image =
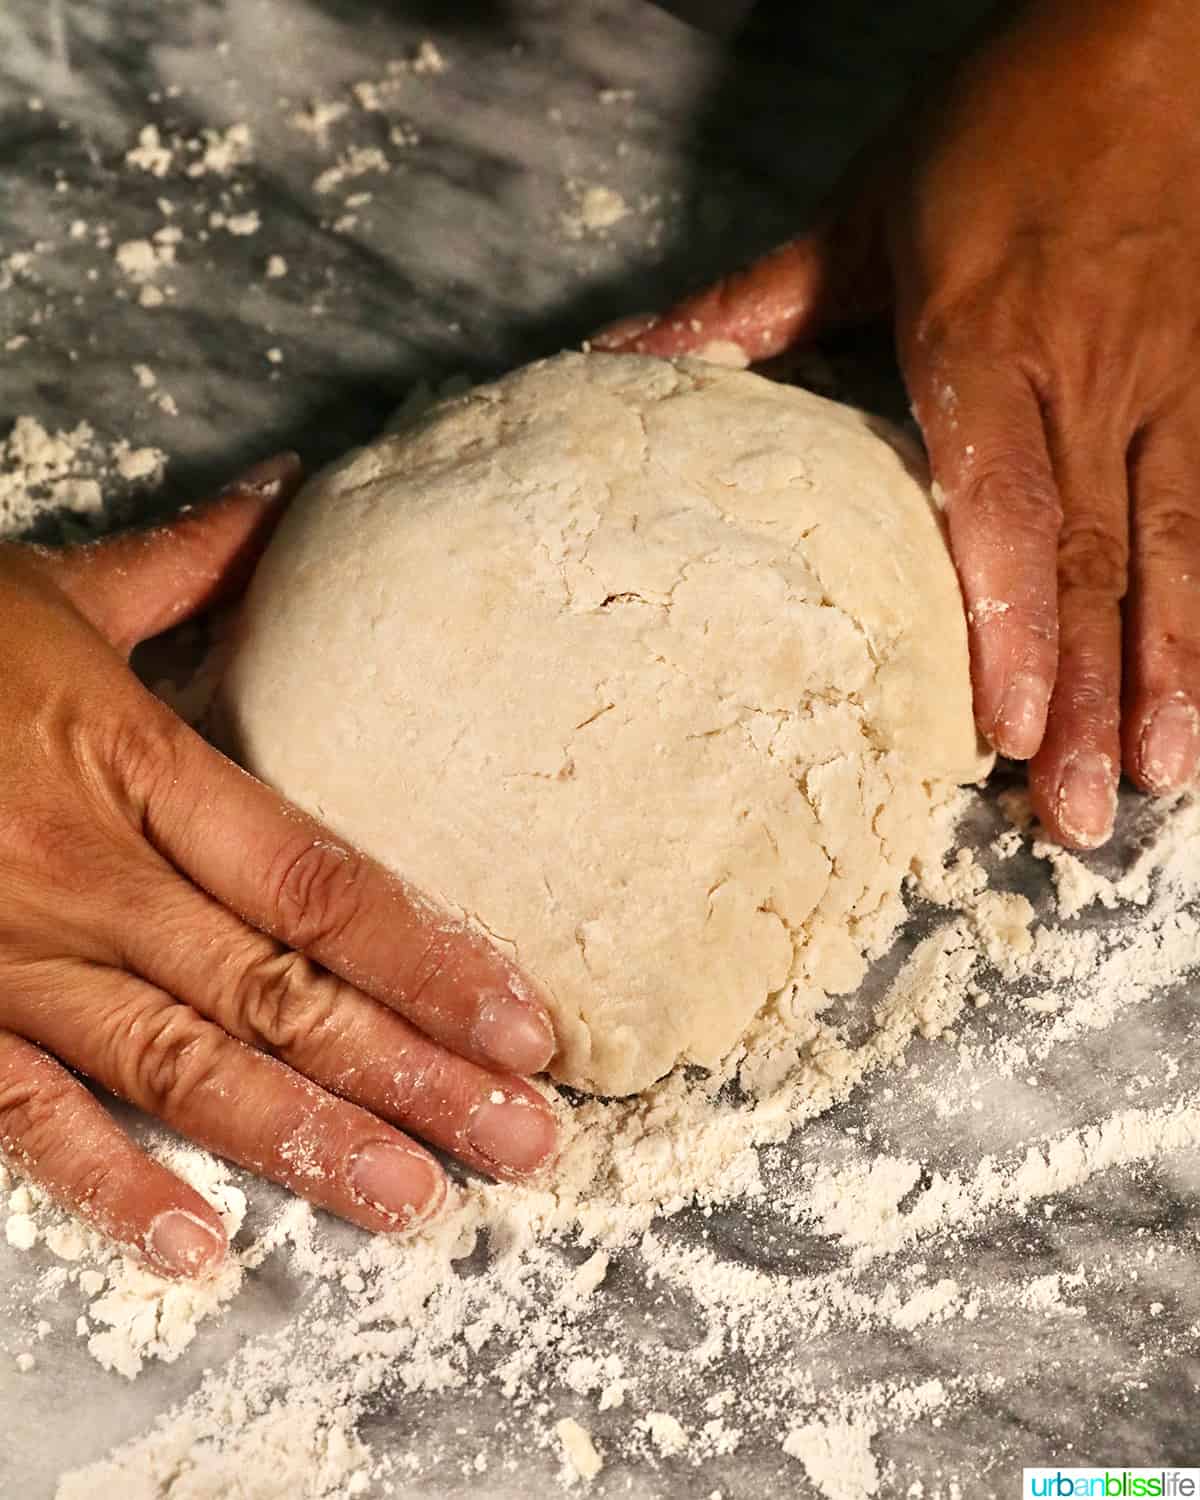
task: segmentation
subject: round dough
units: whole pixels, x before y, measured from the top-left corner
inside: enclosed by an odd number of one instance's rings
[[[984,773],[973,725],[965,624],[957,584],[919,454],[872,417],[751,374],[691,361],[566,353],[440,405],[318,475],[294,502],[252,583],[223,690],[223,713],[242,763],[348,839],[487,928],[552,994],[560,1046],[551,1072],[576,1087],[618,1095],[643,1088],[681,1061],[714,1066],[768,1005],[808,1014],[854,986],[902,913],[898,889],[925,831],[936,786]]]

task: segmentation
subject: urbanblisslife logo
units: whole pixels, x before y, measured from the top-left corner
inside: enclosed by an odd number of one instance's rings
[[[1136,1500],[1172,1500],[1175,1496],[1185,1500],[1200,1500],[1200,1468],[1142,1468],[1108,1467],[1104,1468],[1025,1468],[1022,1493],[1024,1500]]]

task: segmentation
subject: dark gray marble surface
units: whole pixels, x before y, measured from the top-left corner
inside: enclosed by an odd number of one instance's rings
[[[0,353],[0,419],[31,413],[53,428],[88,420],[103,439],[157,445],[171,456],[160,492],[111,490],[112,513],[150,513],[212,492],[243,462],[288,445],[315,464],[370,434],[416,380],[488,373],[577,341],[608,318],[652,305],[772,243],[804,222],[847,159],[890,113],[913,78],[973,22],[975,7],[950,3],[815,6],[768,50],[741,57],[641,0],[517,0],[489,5],[380,4],[343,0],[8,0],[0,17],[0,345],[27,340]],[[1004,1376],[987,1394],[889,1440],[885,1491],[913,1495],[1016,1494],[1022,1462],[1194,1462],[1200,1288],[1195,1273],[1197,1172],[1189,1159],[1102,1174],[1062,1196],[1053,1219],[1013,1214],[944,1249],[948,1274],[1000,1282],[1016,1268],[1092,1269],[1096,1288],[1048,1331],[1035,1307],[967,1326],[958,1321],[905,1338],[839,1333],[806,1347],[803,1357],[833,1383],[896,1374]],[[1176,990],[1140,1008],[1135,1022],[1082,1037],[1047,1060],[1037,1093],[1000,1080],[972,1121],[936,1119],[928,1105],[955,1059],[924,1043],[914,1055],[917,1080],[883,1097],[866,1090],[810,1130],[805,1150],[835,1156],[846,1132],[873,1125],[892,1149],[940,1167],[1011,1148],[1037,1133],[1104,1116],[1163,1055],[1196,1052],[1191,995]],[[205,1327],[183,1361],[154,1369],[133,1387],[100,1372],[69,1334],[51,1340],[34,1373],[17,1378],[0,1351],[0,1492],[30,1500],[52,1494],[56,1476],[138,1432],[253,1333],[285,1327],[297,1290],[271,1271],[252,1279],[224,1320]],[[598,1493],[646,1496],[807,1492],[801,1471],[766,1433],[699,1472],[683,1464],[625,1465],[606,1475]],[[245,122],[253,153],[229,175],[186,175],[197,154],[182,146],[162,179],[124,161],[144,125],[186,141]],[[494,1414],[487,1398],[383,1406],[368,1436],[380,1448],[418,1423],[485,1434]],[[171,224],[183,229],[173,264],[157,276],[165,304],[147,309],[114,264],[114,248]],[[445,74],[404,73],[382,112],[354,106],[353,84],[385,78],[387,58],[406,58],[433,36],[449,64]],[[739,1263],[777,1265],[772,1226],[733,1213],[708,1225],[710,1240]],[[609,230],[571,238],[562,218],[577,211],[571,183],[614,187],[632,210]],[[380,148],[391,165],[319,194],[312,185],[351,146]],[[352,103],[323,145],[288,122],[314,99]],[[1162,1249],[1161,1268],[1125,1293],[1115,1267],[1135,1266],[1148,1237]],[[244,237],[210,226],[210,216],[255,211],[261,227]],[[1196,1087],[1196,1061],[1146,1096],[1169,1101]],[[0,1244],[0,1276],[19,1290],[30,1264]],[[1046,871],[1028,861],[1020,877],[1045,913]],[[419,1493],[459,1493],[463,1481],[451,1465]],[[544,1453],[531,1458],[529,1485],[550,1484],[554,1466]],[[670,1312],[649,1301],[644,1324],[666,1338]],[[812,1236],[797,1243],[818,1264],[829,1246]],[[636,1256],[627,1268],[630,1310],[638,1310]],[[159,384],[143,391],[132,369],[150,365]],[[288,261],[283,279],[265,275],[272,255]],[[392,128],[415,131],[419,145],[395,144]],[[177,416],[150,398],[171,395]]]
[[[0,298],[0,344],[24,333],[30,342],[0,361],[0,416],[28,412],[58,426],[86,417],[101,434],[158,445],[172,454],[169,494],[192,499],[224,481],[237,464],[286,443],[316,462],[371,434],[414,380],[452,371],[493,372],[576,341],[613,316],[651,306],[770,245],[802,224],[849,156],[887,117],[913,77],[964,23],[970,7],[909,6],[918,23],[861,0],[817,17],[773,53],[743,59],[642,0],[573,4],[550,0],[448,6],[269,0],[152,4],[95,0],[13,0],[0,15],[0,200],[4,255],[36,249]],[[186,138],[245,122],[254,134],[253,157],[229,176],[148,175],[123,161],[145,124]],[[325,149],[288,123],[311,99],[352,101],[351,85],[384,76],[386,59],[408,57],[424,36],[435,35],[451,65],[443,75],[410,75],[374,116],[359,109],[330,128]],[[151,235],[169,223],[183,231],[163,308],[142,309],[96,235],[118,243]],[[634,210],[608,232],[572,241],[562,231],[571,180],[614,186]],[[349,143],[383,149],[392,165],[319,195],[312,183]],[[130,366],[145,362],[179,403],[179,418],[166,418],[141,397]],[[210,213],[257,211],[263,227],[244,238],[206,227]],[[388,139],[391,125],[415,126],[420,147],[396,147]],[[285,256],[290,274],[273,282],[262,274],[269,254]],[[601,90],[633,91],[632,99],[603,103]],[[347,211],[346,198],[369,191],[371,203]],[[274,375],[265,355],[273,347],[284,356]],[[358,221],[340,233],[332,227],[349,211]]]

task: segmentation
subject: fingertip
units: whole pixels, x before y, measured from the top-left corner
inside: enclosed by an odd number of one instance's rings
[[[637,352],[637,342],[656,328],[661,320],[656,314],[637,314],[625,317],[603,328],[587,341],[587,348],[607,352]]]
[[[174,1277],[197,1278],[213,1271],[223,1262],[228,1248],[228,1239],[215,1211],[210,1211],[211,1217],[176,1207],[161,1212],[153,1219],[146,1234],[143,1247],[147,1257],[157,1270]]]
[[[1043,824],[1058,841],[1069,847],[1082,851],[1094,850],[1106,842],[1113,832],[1117,805],[1118,776],[1111,757],[1097,750],[1084,748],[1067,753],[1055,775],[1038,778],[1033,789],[1035,808]]]
[[[303,465],[298,453],[287,449],[252,466],[228,484],[221,492],[220,499],[245,498],[256,499],[265,504],[271,504],[294,492],[303,477]]]
[[[434,1217],[445,1203],[448,1187],[444,1171],[426,1151],[397,1140],[377,1140],[366,1143],[355,1150],[349,1162],[349,1184],[354,1198],[359,1205],[385,1218],[390,1228],[408,1228]]]
[[[1164,795],[1183,789],[1195,778],[1200,757],[1200,715],[1195,706],[1180,694],[1171,699],[1151,706],[1143,716],[1140,728],[1133,739],[1132,754],[1127,757],[1130,774],[1144,790],[1155,795]]]
[[[505,993],[497,993],[484,1000],[480,1007],[471,1036],[480,1053],[500,1069],[518,1074],[533,1074],[544,1070],[554,1054],[556,1043],[552,1027],[543,1007]]]
[[[558,1143],[557,1123],[549,1107],[534,1091],[517,1091],[498,1083],[472,1109],[467,1126],[468,1139],[475,1152],[500,1176],[523,1179],[546,1167],[554,1157]]]
[[[985,735],[998,753],[1015,760],[1030,760],[1039,749],[1045,734],[1052,684],[1043,677],[1030,673],[1018,673],[1012,677],[1004,688],[990,725],[981,726]]]

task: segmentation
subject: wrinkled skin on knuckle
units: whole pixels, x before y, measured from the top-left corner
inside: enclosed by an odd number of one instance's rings
[[[240,961],[233,980],[230,1004],[233,1031],[261,1049],[279,1056],[312,1047],[330,1023],[342,985],[332,976],[321,971],[301,954],[286,951],[279,953],[259,953]]]
[[[364,861],[352,851],[309,838],[284,846],[268,875],[268,894],[290,946],[303,951],[319,946],[336,947],[359,915],[358,884]]]
[[[1105,641],[1108,631],[1095,632],[1086,627],[1073,631],[1061,662],[1051,709],[1052,728],[1048,737],[1064,753],[1083,745],[1095,744],[1108,754],[1119,732],[1121,713],[1119,675],[1119,662],[1108,657]],[[1077,609],[1077,601],[1067,607]]]
[[[1066,523],[1059,539],[1058,568],[1061,590],[1064,596],[1071,592],[1092,597],[1101,602],[1120,600],[1126,592],[1128,567],[1128,543],[1124,537],[1114,533],[1086,514]]]
[[[0,802],[0,892],[11,887],[14,895],[27,892],[34,878],[40,884],[57,883],[80,864],[81,827],[75,809],[68,804],[56,804],[49,795],[5,798]],[[0,928],[3,924],[4,901],[0,901]]]
[[[1176,565],[1181,573],[1200,571],[1200,508],[1180,498],[1166,501],[1156,496],[1156,504],[1140,506],[1136,516],[1136,528],[1139,552],[1148,563],[1167,566]]]
[[[1044,546],[1052,556],[1063,525],[1061,503],[1043,467],[1017,445],[982,452],[951,495],[949,519],[954,550],[968,588],[981,587],[986,591],[995,561],[1009,557],[1015,536]]]
[[[64,1128],[74,1108],[87,1093],[83,1085],[46,1059],[0,1083],[0,1147],[27,1170],[36,1173],[40,1164],[61,1153]],[[71,1163],[69,1190],[74,1207],[105,1228],[109,1227],[96,1210],[96,1201],[107,1197],[119,1165],[110,1156],[77,1153]]]
[[[64,1126],[86,1089],[68,1074],[54,1067],[37,1067],[0,1083],[0,1147],[26,1170],[36,1174],[40,1164],[61,1151]],[[73,1206],[106,1229],[107,1223],[96,1213],[96,1200],[109,1197],[108,1191],[118,1167],[114,1159],[94,1154],[79,1154],[72,1162],[69,1189]]]
[[[192,1100],[216,1081],[220,1070],[220,1037],[196,1026],[196,1015],[183,1005],[171,1005],[151,1017],[141,1017],[135,1034],[123,1033],[114,1050],[115,1072],[122,1095],[163,1119],[177,1119],[186,1114]]]
[[[1068,713],[1074,718],[1087,721],[1104,730],[1117,725],[1119,714],[1108,675],[1088,664],[1077,664],[1068,678],[1061,681],[1056,706],[1059,714]]]
[[[115,712],[98,723],[82,725],[74,736],[73,756],[83,780],[107,802],[115,805],[142,831],[148,809],[161,793],[175,784],[179,775],[180,747],[176,724],[167,714],[155,712],[140,714],[129,710]]]
[[[0,1147],[25,1160],[36,1161],[57,1139],[65,1110],[70,1101],[70,1086],[66,1081],[54,1082],[30,1072],[0,1080]]]

